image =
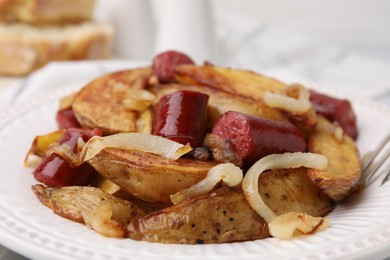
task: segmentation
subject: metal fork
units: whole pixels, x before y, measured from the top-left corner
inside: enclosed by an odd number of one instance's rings
[[[373,152],[370,156],[364,163],[362,169],[362,174],[359,181],[361,183],[365,183],[367,184],[373,177],[375,175],[379,172],[379,170],[384,163],[390,158],[390,149],[387,149],[387,151],[383,152],[386,149],[384,149],[389,142],[390,144],[390,132],[386,137],[380,144]],[[380,186],[381,186],[389,179],[390,173],[390,169],[387,170],[389,171],[385,173],[385,177],[384,177],[379,185]],[[376,162],[377,158],[379,160]]]

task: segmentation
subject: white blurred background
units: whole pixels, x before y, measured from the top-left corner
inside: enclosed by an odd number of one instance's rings
[[[285,35],[284,39],[287,40],[295,35],[303,35],[330,44],[338,45],[342,47],[357,51],[380,58],[390,59],[390,1],[386,0],[329,0],[325,1],[319,0],[294,0],[290,1],[276,0],[271,1],[263,0],[213,0],[217,19],[225,19],[227,13],[233,13],[230,21],[232,26],[236,26],[238,30],[244,29],[243,25],[251,29],[257,26],[261,25],[275,32]]]
[[[373,98],[390,105],[390,22],[390,0],[330,0],[326,1],[318,0],[293,0],[289,1],[277,0],[270,1],[264,0],[212,0],[211,4],[214,26],[215,47],[209,59],[216,64],[256,70],[289,81],[298,81],[311,85],[323,85],[335,88],[340,88]],[[157,26],[164,21],[164,6],[167,1],[152,0],[152,5]],[[199,21],[203,18],[195,15],[186,17],[189,21]],[[182,49],[190,54],[192,50],[183,43]],[[180,22],[184,25],[189,22],[184,19]],[[191,41],[197,42],[196,34]],[[192,30],[191,26],[187,26],[188,30]]]

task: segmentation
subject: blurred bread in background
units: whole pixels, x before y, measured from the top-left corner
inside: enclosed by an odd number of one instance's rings
[[[45,65],[51,61],[70,60],[97,59],[105,59],[111,56],[113,33],[113,29],[108,25],[95,22],[91,19],[94,7],[94,0],[0,0],[0,75],[15,76],[21,76],[26,75]]]
[[[90,20],[94,9],[94,0],[0,0],[0,20],[6,22],[19,22],[31,24],[60,24],[75,23]]]
[[[54,26],[46,27],[34,27],[30,25],[20,24],[16,24],[0,25],[0,74],[7,75],[25,75],[43,66],[51,61],[58,60],[104,59],[110,57],[111,52],[110,48],[111,44],[112,32],[111,28],[108,26],[91,22],[86,22],[81,24],[74,24],[58,27]]]

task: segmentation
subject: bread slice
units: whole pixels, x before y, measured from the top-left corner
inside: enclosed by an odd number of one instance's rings
[[[110,57],[112,43],[113,31],[111,27],[93,22],[88,22],[75,25],[38,27],[22,24],[14,24],[0,25],[0,75],[25,75],[43,66],[51,61],[68,60],[95,59],[104,59]]]
[[[36,24],[60,24],[81,22],[86,21],[91,19],[95,2],[94,0],[0,0],[0,21],[7,22],[19,22],[38,25]]]

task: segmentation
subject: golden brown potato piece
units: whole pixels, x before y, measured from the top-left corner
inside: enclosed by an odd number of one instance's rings
[[[244,241],[264,238],[269,237],[268,226],[262,218],[251,208],[246,199],[241,188],[221,188],[212,193],[203,195],[190,200],[184,201],[174,206],[150,214],[132,223],[128,227],[128,236],[133,239],[153,242],[191,244],[214,243],[221,243],[239,241]]]
[[[156,203],[144,201],[131,195],[131,194],[114,183],[101,175],[97,175],[94,180],[91,186],[95,187],[105,192],[121,199],[127,200],[136,205],[142,210],[147,213],[147,214],[161,209],[172,205],[172,203]]]
[[[186,65],[178,66],[175,70],[175,76],[177,81],[182,84],[189,85],[196,85],[207,86],[238,96],[249,98],[253,100],[262,101],[263,94],[268,91],[279,93],[286,85],[278,80],[264,76],[260,74],[250,71],[218,67],[208,64],[202,66]]]
[[[56,188],[46,187],[39,184],[32,187],[32,190],[43,204],[52,209],[55,214],[74,221],[87,224],[87,225],[103,235],[118,237],[123,237],[125,233],[123,228],[133,221],[147,214],[134,204],[128,201],[120,199],[93,187],[88,187],[72,186],[60,188]],[[107,211],[111,211],[111,215],[106,216]]]
[[[250,240],[264,238],[269,236],[267,223],[249,206],[241,188],[231,188],[223,187],[208,194],[184,201],[176,205],[148,215],[130,224],[128,228],[130,238],[154,242],[173,243],[219,243]],[[306,168],[267,171],[259,177],[259,192],[266,204],[278,215],[293,211],[298,212],[304,212],[313,216],[323,216],[333,209],[333,201],[328,197],[315,185],[308,178]]]
[[[328,213],[333,209],[333,201],[319,189],[316,185],[312,183],[308,177],[308,168],[299,168],[297,169],[280,169],[266,172],[262,174],[259,179],[259,192],[266,205],[277,215],[280,215],[291,211],[298,212],[304,212],[314,217],[323,216]]]
[[[175,160],[167,159],[157,155],[133,150],[125,150],[114,148],[106,148],[88,162],[102,175],[110,180],[133,195],[145,201],[166,203],[170,201],[170,195],[188,187],[205,178],[210,168],[216,165],[216,163],[199,161],[188,159],[181,159]]]
[[[104,134],[110,134],[122,132],[133,132],[137,131],[137,112],[129,110],[124,106],[123,101],[126,97],[126,94],[133,89],[141,89],[145,87],[152,73],[151,68],[142,68],[138,69],[130,70],[108,74],[97,79],[91,82],[78,92],[73,101],[72,106],[76,117],[82,126],[86,128],[100,128]]]
[[[342,200],[344,198],[350,193],[351,189],[356,183],[358,181],[361,174],[361,165],[358,148],[352,139],[344,133],[340,141],[334,132],[329,131],[332,127],[331,123],[322,117],[319,117],[319,123],[315,133],[310,138],[308,146],[308,150],[311,152],[321,154],[328,158],[328,166],[326,170],[321,171],[313,169],[309,169],[309,178],[329,196],[336,201]]]
[[[208,108],[208,127],[210,128],[216,122],[220,115],[228,111],[235,111],[243,113],[267,118],[280,121],[287,120],[283,113],[276,109],[271,108],[267,106],[262,102],[254,102],[251,99],[230,94],[217,89],[205,86],[195,86],[185,85],[172,84],[168,85],[162,85],[151,87],[150,91],[156,95],[156,101],[162,96],[180,90],[187,90],[199,92],[209,95]]]

